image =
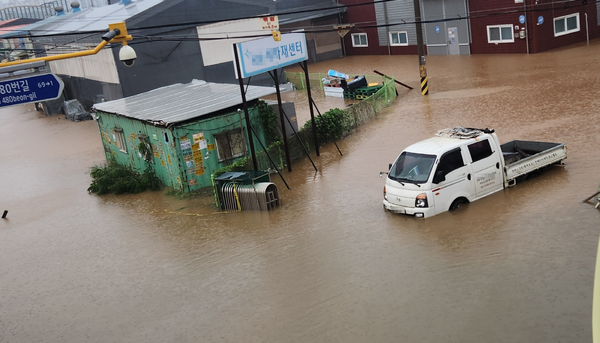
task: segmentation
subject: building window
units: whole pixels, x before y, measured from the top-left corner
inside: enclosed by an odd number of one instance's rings
[[[510,43],[514,42],[513,29],[512,23],[507,25],[501,25],[487,26],[488,39],[488,43]]]
[[[408,46],[408,41],[407,34],[406,30],[401,32],[390,32],[390,41],[392,46]]]
[[[230,159],[244,155],[245,151],[245,143],[241,129],[238,129],[215,135],[215,139],[217,147],[219,159],[221,161],[225,160]]]
[[[352,34],[352,43],[353,47],[368,47],[367,33],[357,33],[356,34]]]
[[[554,33],[555,37],[580,31],[579,20],[579,13],[569,15],[560,17],[554,19]]]
[[[121,152],[127,153],[127,151],[124,134],[123,135],[123,130],[119,128],[115,128],[114,130],[115,136],[115,141],[118,148]]]

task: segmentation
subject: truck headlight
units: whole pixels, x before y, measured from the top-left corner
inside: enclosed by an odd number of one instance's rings
[[[415,207],[428,207],[428,204],[427,197],[426,193],[420,193],[416,198],[415,203]]]
[[[386,186],[384,186],[383,191],[383,196],[385,200],[389,200],[387,198],[386,190]]]

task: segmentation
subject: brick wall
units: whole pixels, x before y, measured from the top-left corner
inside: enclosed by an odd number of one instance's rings
[[[599,33],[596,3],[592,1],[585,2],[578,0],[567,1],[541,0],[525,0],[525,3],[516,3],[512,0],[468,0],[471,17],[471,54],[527,53],[527,40],[518,38],[518,33],[527,24],[529,47],[529,53],[535,53],[552,49],[586,40],[586,12],[589,25],[589,31],[590,39],[598,37]],[[580,19],[580,31],[557,37],[554,36],[554,18],[579,13]],[[512,24],[515,39],[514,43],[488,43],[487,30],[487,25],[503,25]],[[526,24],[520,24],[519,19],[520,15],[526,15]],[[540,15],[544,18],[543,24],[537,25]],[[509,14],[497,14],[508,11],[517,11]]]
[[[519,32],[523,25],[519,23],[519,16],[525,14],[522,12],[498,15],[490,15],[502,11],[511,11],[522,10],[524,7],[522,3],[516,5],[514,0],[469,0],[469,7],[471,18],[470,22],[471,26],[471,54],[478,54],[520,53],[526,53],[527,48],[525,39],[515,38],[513,43],[488,43],[487,28],[488,25],[502,25],[511,24],[513,29],[513,34],[518,33],[514,26],[519,26]]]
[[[585,5],[580,1],[570,1],[566,3],[545,2],[539,1],[537,6],[534,1],[530,0],[532,3],[531,7],[532,11],[528,14],[530,35],[532,38],[530,41],[530,52],[534,53],[548,50],[575,43],[586,41],[586,12],[588,22],[590,39],[595,38],[599,36],[597,12],[595,1],[590,1]],[[554,18],[575,14],[579,12],[579,25],[580,31],[556,37],[554,35]],[[544,24],[537,25],[538,16],[544,16]]]
[[[417,54],[417,45],[401,46],[390,46],[389,50],[387,46],[380,46],[379,34],[377,28],[355,28],[344,37],[344,42],[346,51],[346,55],[396,55]],[[375,6],[372,2],[365,5],[348,7],[346,12],[342,14],[342,23],[361,23],[360,26],[375,26],[377,23]],[[368,40],[368,47],[352,47],[352,33],[366,33]],[[346,5],[364,3],[366,0],[341,0],[340,3]]]
[[[346,51],[346,55],[372,55],[387,54],[387,47],[380,47],[379,44],[377,29],[375,28],[353,28],[344,38],[344,42]],[[342,23],[360,23],[365,26],[376,25],[376,17],[375,8],[373,3],[369,3],[364,5],[348,7],[346,12],[342,14]],[[352,33],[367,33],[368,47],[352,47]],[[364,3],[364,0],[343,0],[339,2],[344,5],[350,5]]]

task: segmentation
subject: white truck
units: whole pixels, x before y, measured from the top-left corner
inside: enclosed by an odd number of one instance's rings
[[[394,163],[389,165],[389,172],[380,172],[380,177],[387,173],[385,185],[383,191],[383,206],[387,211],[415,216],[421,218],[430,217],[479,199],[516,184],[518,180],[525,178],[530,173],[553,164],[562,164],[566,156],[566,146],[561,143],[556,143],[515,140],[501,145],[494,130],[457,127],[439,131],[436,136],[409,146],[400,154]]]

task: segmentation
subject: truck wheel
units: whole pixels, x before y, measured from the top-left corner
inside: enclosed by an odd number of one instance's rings
[[[468,203],[468,200],[464,198],[458,198],[454,200],[450,206],[449,210],[452,211],[457,209],[462,205]]]

